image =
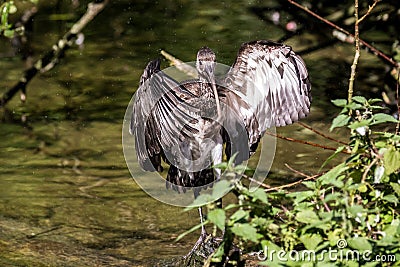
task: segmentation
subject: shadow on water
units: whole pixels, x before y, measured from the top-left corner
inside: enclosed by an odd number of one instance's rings
[[[190,250],[198,233],[189,236],[178,242],[174,241],[177,236],[199,222],[196,211],[184,212],[182,208],[168,206],[149,197],[131,179],[122,154],[121,135],[122,120],[127,106],[137,86],[142,70],[149,60],[160,56],[159,51],[163,49],[186,61],[193,61],[199,47],[206,45],[216,50],[219,62],[231,65],[242,42],[257,39],[279,39],[284,33],[282,29],[264,22],[250,10],[258,1],[212,2],[212,9],[207,1],[199,1],[189,4],[185,1],[160,1],[156,4],[146,1],[122,1],[113,1],[85,30],[86,40],[83,49],[74,48],[68,51],[61,64],[51,71],[35,78],[29,85],[27,103],[21,104],[16,96],[2,112],[3,120],[0,124],[0,266],[170,266]],[[330,103],[330,99],[345,96],[348,72],[352,54],[338,45],[304,56],[312,78],[314,102],[311,115],[304,122],[324,131],[335,112]],[[71,25],[85,9],[83,5],[77,10],[71,9],[69,1],[41,1],[35,23],[32,47],[39,58]],[[273,177],[291,177],[285,163],[306,173],[316,173],[321,164],[331,152],[278,140],[276,157],[272,169]],[[15,58],[2,58],[0,88],[10,88],[18,79],[23,70],[23,63]],[[297,124],[277,131],[283,135],[333,146]],[[305,49],[309,43],[318,42],[315,36],[305,35],[300,38],[293,37],[287,41],[295,50]],[[55,20],[54,13],[69,14],[70,20]],[[8,43],[2,39],[0,50],[10,51]],[[376,64],[376,59],[368,58],[370,65]],[[269,178],[268,183],[275,184],[276,180]],[[25,123],[20,122],[21,118],[27,118]],[[332,53],[339,55],[332,60]],[[289,180],[279,179],[282,184]]]

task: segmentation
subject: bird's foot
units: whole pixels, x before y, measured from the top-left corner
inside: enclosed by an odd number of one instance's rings
[[[211,234],[207,234],[206,232],[202,232],[199,238],[189,253],[185,256],[184,257],[184,261],[187,265],[185,266],[191,266],[190,264],[195,261],[198,261],[202,262],[206,260],[215,250],[218,246],[221,240],[218,238],[213,237]]]
[[[184,257],[185,260],[190,260],[195,253],[196,255],[196,253],[199,248],[211,235],[209,235],[205,232],[202,231],[202,232],[199,238],[196,242],[195,244],[189,253],[185,256]]]

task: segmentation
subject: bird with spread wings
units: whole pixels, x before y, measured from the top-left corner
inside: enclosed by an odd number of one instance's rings
[[[184,193],[188,188],[192,188],[196,197],[202,188],[210,185],[221,176],[220,170],[211,167],[221,162],[224,152],[228,158],[235,153],[237,162],[247,160],[255,151],[260,140],[269,127],[289,125],[307,116],[310,110],[311,96],[311,85],[304,61],[288,46],[270,41],[260,40],[244,43],[240,48],[235,62],[224,77],[217,79],[215,75],[215,53],[206,46],[198,51],[196,63],[199,78],[181,82],[175,80],[160,69],[160,60],[155,60],[148,63],[140,80],[140,86],[136,93],[131,120],[130,131],[135,137],[135,147],[139,163],[144,170],[161,172],[163,168],[163,160],[169,167],[166,182],[168,187]]]

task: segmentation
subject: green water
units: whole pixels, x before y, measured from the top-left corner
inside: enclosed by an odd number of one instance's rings
[[[1,111],[0,138],[0,266],[165,266],[188,253],[199,233],[192,234],[178,242],[173,241],[178,235],[198,223],[197,211],[183,212],[182,208],[169,206],[153,199],[141,190],[130,176],[123,157],[121,139],[122,120],[127,106],[137,86],[142,70],[149,60],[160,56],[159,52],[161,48],[186,61],[193,61],[198,48],[207,45],[216,51],[219,62],[231,65],[242,42],[257,39],[279,39],[283,32],[270,24],[266,24],[251,12],[249,7],[263,5],[255,1],[233,1],[209,3],[205,1],[166,1],[157,2],[137,1],[112,1],[102,13],[84,30],[86,41],[83,49],[75,47],[69,50],[59,66],[49,72],[37,76],[28,86],[27,102],[22,104],[17,96]],[[333,51],[325,51],[304,56],[313,82],[314,100],[311,116],[303,121],[321,130],[326,129],[334,110],[327,111],[329,96],[326,92],[332,88],[345,95],[347,70],[326,60]],[[76,11],[69,7],[70,2],[43,1],[39,7],[32,44],[37,58],[44,54],[84,11],[84,5]],[[291,172],[284,166],[285,162],[305,173],[315,173],[323,161],[331,152],[279,140],[272,172],[285,175]],[[24,63],[17,58],[3,57],[0,61],[0,93],[14,85],[24,69]],[[279,133],[295,138],[333,145],[296,125],[280,129]],[[293,37],[288,43],[296,49],[301,49],[318,40],[306,35],[306,39]],[[68,21],[52,20],[52,14],[65,14],[74,19]],[[8,41],[2,38],[0,46],[3,55],[10,53]],[[351,52],[341,51],[341,56],[352,60]],[[20,121],[24,116],[26,123]],[[163,67],[169,66],[165,61]]]

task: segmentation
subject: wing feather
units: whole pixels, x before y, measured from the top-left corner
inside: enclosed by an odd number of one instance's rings
[[[254,114],[253,118],[258,123],[251,123],[247,122],[246,125],[258,125],[258,131],[248,129],[250,135],[255,134],[259,136],[249,136],[249,140],[259,140],[268,128],[274,126],[285,126],[307,116],[310,110],[311,96],[311,86],[304,61],[292,51],[291,47],[270,41],[261,40],[245,43],[240,47],[236,61],[229,71],[225,80],[226,86],[238,95],[246,102],[248,107]]]
[[[147,171],[162,171],[161,159],[167,161],[165,153],[171,153],[172,150],[165,149],[179,146],[179,141],[191,136],[198,131],[189,125],[196,122],[196,107],[190,105],[192,99],[197,97],[172,78],[160,70],[160,60],[154,60],[147,65],[140,80],[140,85],[136,93],[131,120],[130,131],[135,137],[135,143],[138,160],[142,168]]]

